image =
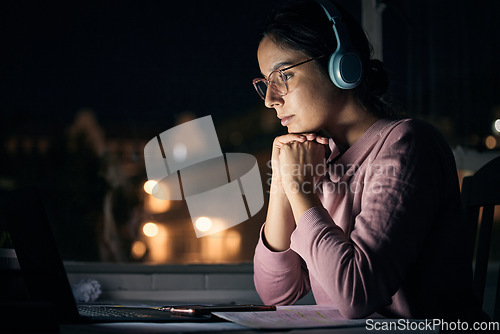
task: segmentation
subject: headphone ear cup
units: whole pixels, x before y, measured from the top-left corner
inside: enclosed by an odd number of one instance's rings
[[[358,53],[354,51],[348,51],[350,52],[342,53],[336,52],[330,57],[329,64],[329,74],[332,81],[338,88],[345,89],[352,89],[357,87],[361,82],[363,75],[363,67],[361,59]]]

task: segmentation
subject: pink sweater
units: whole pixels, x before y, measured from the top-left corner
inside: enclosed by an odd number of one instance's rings
[[[341,156],[331,142],[330,171],[320,182],[318,193],[324,207],[314,207],[305,212],[292,235],[290,249],[282,252],[272,252],[265,245],[261,235],[254,257],[254,279],[256,288],[264,304],[293,304],[311,289],[317,303],[335,305],[346,318],[364,318],[376,312],[389,317],[419,318],[430,317],[460,317],[465,307],[470,306],[471,264],[464,237],[464,226],[461,218],[460,195],[455,163],[451,150],[437,130],[420,120],[380,120],[373,125],[358,141]]]

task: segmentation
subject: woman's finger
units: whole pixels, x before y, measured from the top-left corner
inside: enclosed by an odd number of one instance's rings
[[[288,143],[296,141],[301,142],[303,142],[307,140],[306,136],[301,134],[287,134],[275,138],[274,142],[274,146],[279,149],[280,148],[284,145]]]

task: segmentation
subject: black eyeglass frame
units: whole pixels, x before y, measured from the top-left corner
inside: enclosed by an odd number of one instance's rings
[[[286,91],[283,95],[275,88],[275,84],[267,79],[263,78],[255,78],[252,82],[259,96],[260,96],[264,101],[267,95],[267,90],[264,96],[257,85],[260,82],[265,82],[267,89],[271,88],[275,92],[281,96],[287,95],[289,89],[286,77],[284,73],[286,71],[314,60],[317,60],[325,55],[319,55],[321,56],[314,57],[298,63],[287,67],[282,69],[278,69],[271,72],[267,77],[270,78],[276,71],[280,75],[285,85]]]

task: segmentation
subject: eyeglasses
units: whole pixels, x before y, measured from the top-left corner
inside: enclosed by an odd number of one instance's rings
[[[285,96],[288,92],[288,86],[287,81],[291,78],[283,72],[298,66],[323,57],[323,55],[321,55],[290,66],[283,69],[279,69],[272,72],[268,75],[268,79],[262,78],[257,78],[253,80],[253,84],[257,92],[262,99],[265,100],[268,88],[270,88],[277,94],[281,96]]]

